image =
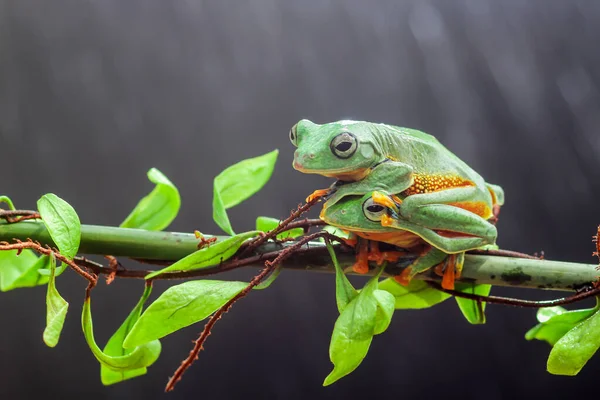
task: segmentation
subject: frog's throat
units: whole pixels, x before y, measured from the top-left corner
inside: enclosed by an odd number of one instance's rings
[[[342,169],[336,169],[338,170],[330,169],[319,170],[315,169],[307,169],[294,166],[300,172],[310,174],[317,174],[328,177],[338,179],[344,181],[357,181],[361,180],[367,176],[371,170],[371,168],[361,168],[352,170]]]

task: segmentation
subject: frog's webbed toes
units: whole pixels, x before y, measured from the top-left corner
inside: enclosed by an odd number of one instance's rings
[[[307,197],[305,201],[308,203],[320,198],[324,197],[330,193],[330,189],[329,188],[327,189],[320,189],[316,190],[311,194]]]
[[[378,191],[374,191],[372,194],[372,199],[374,203],[388,208],[392,210],[398,214],[398,204],[394,201],[393,197],[398,200],[400,200],[395,196],[391,196],[387,195],[382,192]]]

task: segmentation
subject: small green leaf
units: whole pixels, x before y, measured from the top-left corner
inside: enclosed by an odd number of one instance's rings
[[[560,306],[541,308],[539,308],[536,314],[537,321],[544,324],[554,317],[563,314],[569,311],[563,307]]]
[[[163,230],[170,225],[177,215],[179,211],[181,203],[180,194],[174,184],[161,172],[157,168],[153,168],[148,171],[147,175],[149,180],[156,184],[155,188],[146,196],[140,200],[134,209],[120,226],[124,228],[134,228],[157,231]]]
[[[61,276],[60,275],[67,269],[68,265],[64,263],[62,263],[56,268],[55,277]],[[49,277],[50,275],[50,271],[48,267],[47,266],[37,270],[37,274],[42,276],[45,277]]]
[[[335,324],[329,350],[330,358],[335,367],[322,384],[326,386],[331,384],[350,373],[358,367],[368,352],[377,324],[378,303],[374,295],[377,286],[378,276],[372,277],[359,294],[350,301],[342,311]]]
[[[124,348],[132,348],[162,337],[202,320],[208,317],[245,288],[248,284],[244,282],[230,281],[197,280],[183,283],[169,288],[155,301],[150,305],[135,324],[125,339],[123,344]]]
[[[15,207],[11,199],[7,196],[0,196],[0,203],[6,203],[9,207],[10,210],[15,210]]]
[[[406,286],[401,285],[393,279],[389,278],[384,280],[379,283],[379,289],[384,290],[392,294],[395,298],[395,309],[421,309],[430,307],[440,303],[452,296],[429,286],[426,282],[414,279]]]
[[[257,231],[251,231],[242,233],[199,250],[183,258],[171,265],[163,269],[147,275],[144,279],[151,279],[166,272],[179,271],[190,271],[216,265],[228,259],[236,253],[244,241],[260,233]]]
[[[550,307],[538,309],[537,318],[540,323],[528,331],[525,336],[526,340],[531,340],[535,339],[545,341],[552,346],[562,337],[579,323],[588,318],[596,312],[596,308],[568,311],[562,307]]]
[[[373,294],[377,302],[377,306],[376,325],[374,330],[374,334],[377,335],[383,333],[389,326],[391,322],[395,309],[395,298],[392,294],[387,291],[376,289]]]
[[[341,229],[333,226],[327,225],[323,226],[323,230],[333,235],[343,239],[349,239],[351,235],[350,234],[349,232],[345,232]],[[321,242],[324,239],[320,238]]]
[[[217,225],[230,235],[235,234],[231,226],[226,210],[239,204],[250,197],[257,192],[267,183],[271,176],[278,156],[278,149],[261,156],[244,160],[237,163],[227,168],[218,175],[214,180],[213,203],[213,218]]]
[[[54,347],[58,344],[59,339],[64,323],[68,309],[69,304],[61,296],[57,290],[55,284],[55,273],[56,263],[53,252],[50,257],[50,270],[51,272],[48,284],[46,302],[47,306],[46,327],[43,333],[43,339],[47,346]]]
[[[482,324],[486,323],[485,312],[486,303],[456,296],[455,299],[462,313],[469,323],[474,324]],[[491,285],[456,282],[455,285],[455,290],[463,293],[480,295],[481,296],[488,296],[491,290]]]
[[[358,291],[355,289],[346,276],[340,266],[334,249],[330,242],[326,239],[325,243],[333,263],[335,269],[336,279],[336,302],[339,313],[341,313],[348,304],[353,299],[358,295]]]
[[[58,248],[61,254],[70,259],[76,255],[79,247],[81,233],[80,232],[80,221],[78,216],[72,206],[65,201],[54,194],[50,193],[41,197],[37,202],[38,210],[47,229],[52,239]]]
[[[47,266],[49,262],[49,256],[37,257],[32,250],[23,250],[19,256],[16,255],[17,250],[5,251],[0,252],[0,291],[4,292],[19,288],[31,287],[46,284],[49,279],[40,275],[38,271]]]
[[[263,290],[269,287],[276,279],[279,275],[282,269],[280,264],[275,269],[266,280],[265,280],[258,285],[253,288],[255,290]]]
[[[596,311],[593,315],[578,323],[555,343],[550,353],[547,363],[547,369],[551,374],[572,376],[577,375],[587,362],[596,352],[600,346],[600,311]]]
[[[135,350],[123,348],[123,341],[139,318],[141,314],[143,306],[152,291],[152,286],[146,286],[143,295],[137,304],[119,328],[109,340],[103,350],[104,355],[112,357],[122,357],[132,353]],[[111,385],[146,374],[147,370],[146,366],[136,369],[118,370],[114,370],[101,363],[101,380],[104,385]],[[159,343],[159,352],[160,350],[160,341]]]
[[[114,371],[134,371],[143,369],[154,363],[160,355],[161,345],[158,340],[153,340],[141,346],[135,348],[130,352],[124,355],[118,356],[111,356],[103,352],[97,345],[94,337],[93,328],[93,322],[91,312],[91,298],[88,297],[84,302],[82,313],[82,327],[85,339],[93,354],[100,363],[106,367]],[[127,376],[130,378],[134,376]]]
[[[280,220],[270,217],[260,216],[256,218],[256,230],[264,232],[268,232],[276,228],[279,224]],[[285,231],[277,235],[277,239],[294,238],[301,236],[304,234],[303,228],[296,228],[289,230]]]

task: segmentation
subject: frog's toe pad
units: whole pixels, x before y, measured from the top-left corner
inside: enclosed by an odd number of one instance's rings
[[[410,267],[406,267],[400,274],[393,277],[394,280],[400,284],[407,287],[410,282],[412,277],[411,276],[412,268]]]
[[[320,198],[328,194],[329,193],[329,189],[319,189],[317,190],[316,190],[310,195],[306,198],[306,202],[308,203],[318,198]]]

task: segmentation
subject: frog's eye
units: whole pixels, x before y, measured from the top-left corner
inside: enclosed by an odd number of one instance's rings
[[[296,147],[298,146],[297,139],[298,139],[297,132],[297,128],[296,130],[297,125],[295,125],[290,129],[289,136],[290,140],[292,144]]]
[[[335,156],[339,158],[346,159],[352,156],[355,152],[358,146],[358,141],[356,137],[352,133],[348,132],[344,132],[339,134],[333,138],[330,144],[330,148],[332,152]]]
[[[366,218],[374,222],[379,222],[386,213],[387,209],[383,206],[375,203],[370,196],[363,204],[363,212]]]

